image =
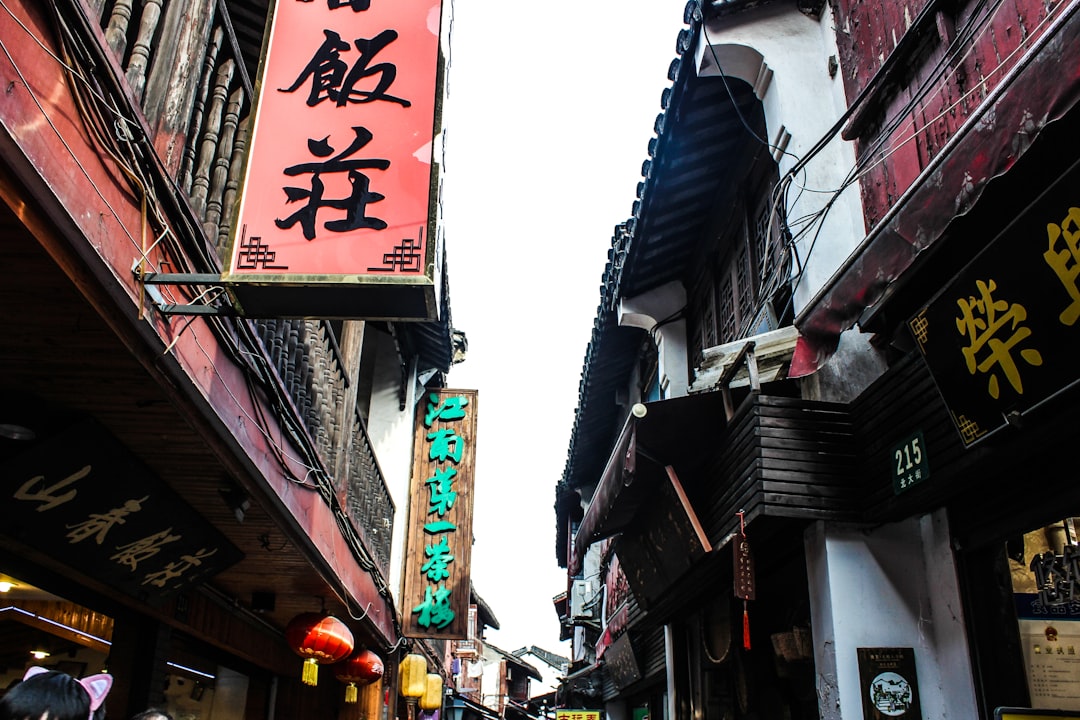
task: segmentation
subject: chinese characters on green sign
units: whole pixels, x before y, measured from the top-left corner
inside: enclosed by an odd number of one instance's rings
[[[410,597],[412,620],[420,632],[441,637],[450,637],[456,617],[460,614],[461,602],[468,603],[468,545],[471,541],[471,505],[463,507],[461,501],[471,475],[472,453],[470,442],[473,438],[475,401],[461,391],[442,391],[429,394],[418,432],[417,474],[421,481],[413,487],[419,498],[414,499],[413,508],[421,516],[417,521],[419,527],[411,531],[418,540],[411,543],[410,554],[417,556],[407,558],[407,572],[419,577],[415,598]]]
[[[1077,381],[1076,349],[1080,342],[1080,211],[1080,195],[1073,194],[1080,171],[1073,169],[1028,207],[935,298],[907,323],[925,358],[965,445],[972,445]]]

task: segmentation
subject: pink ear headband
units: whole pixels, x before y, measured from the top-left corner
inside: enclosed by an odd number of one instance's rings
[[[113,677],[108,674],[97,674],[76,680],[90,696],[90,717],[102,705],[113,683]],[[50,672],[45,668],[34,666],[28,669],[23,677],[24,681],[38,674]]]

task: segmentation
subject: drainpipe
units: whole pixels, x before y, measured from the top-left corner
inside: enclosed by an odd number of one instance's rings
[[[671,624],[664,624],[664,645],[667,689],[666,700],[665,720],[676,720],[676,689],[674,643],[673,630]]]

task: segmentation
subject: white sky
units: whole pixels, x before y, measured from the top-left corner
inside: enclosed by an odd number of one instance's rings
[[[570,645],[558,641],[559,625],[551,599],[565,589],[566,577],[555,559],[555,490],[566,461],[584,355],[600,298],[599,288],[614,226],[629,218],[656,117],[682,21],[685,0],[498,2],[491,0],[454,0],[448,99],[444,117],[446,136],[444,210],[453,324],[469,337],[468,359],[449,373],[449,387],[479,389],[478,434],[472,574],[474,585],[500,622],[501,630],[489,632],[487,639],[507,652],[530,644],[567,656]]]

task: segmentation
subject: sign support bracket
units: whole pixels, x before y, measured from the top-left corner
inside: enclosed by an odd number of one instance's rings
[[[235,317],[240,315],[236,308],[229,305],[222,306],[198,303],[185,304],[167,303],[155,287],[159,285],[212,286],[198,294],[196,299],[202,298],[215,287],[221,290],[226,285],[219,274],[207,273],[176,273],[140,272],[137,265],[132,269],[136,279],[144,285],[153,302],[155,309],[163,315]]]

